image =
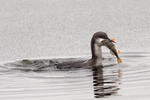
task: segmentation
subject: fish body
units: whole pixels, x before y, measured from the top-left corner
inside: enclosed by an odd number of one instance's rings
[[[111,54],[115,55],[117,58],[118,63],[121,63],[122,61],[119,56],[118,53],[119,55],[120,51],[118,51],[115,45],[114,45],[112,41],[108,40],[104,40],[102,41],[103,45],[104,45],[109,49]]]

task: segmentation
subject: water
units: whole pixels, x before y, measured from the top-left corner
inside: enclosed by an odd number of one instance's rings
[[[139,98],[149,99],[150,91],[150,85],[149,87],[150,79],[150,70],[149,66],[150,54],[148,53],[133,53],[125,53],[121,55],[124,63],[120,64],[116,64],[115,58],[110,57],[106,58],[103,62],[103,68],[74,68],[60,69],[55,66],[52,61],[47,59],[43,60],[31,60],[35,62],[16,62],[6,63],[1,67],[0,72],[1,75],[0,80],[1,80],[0,84],[0,100],[17,100],[22,99],[29,100],[27,99],[44,100],[53,99],[58,100],[63,98],[65,100],[73,99],[78,99],[82,100],[87,99],[92,100],[97,98],[106,99],[124,99],[132,97],[132,98],[137,98],[137,94]],[[82,60],[78,58],[69,60],[71,61]],[[56,60],[62,62],[61,58]],[[40,66],[46,66],[40,69],[39,68]],[[65,59],[62,61],[68,61],[69,59]]]
[[[65,100],[93,100],[97,98],[111,100],[126,100],[132,98],[137,100],[142,99],[149,100],[150,91],[149,87],[150,81],[150,72],[149,65],[150,55],[149,51],[150,47],[149,45],[150,41],[149,37],[150,27],[149,19],[150,13],[149,0],[106,0],[97,0],[93,1],[87,0],[76,0],[72,1],[68,0],[14,0],[12,1],[0,0],[0,67],[0,100],[18,100],[22,99],[27,100],[47,100],[51,99],[58,100],[62,99]],[[115,58],[111,56],[106,48],[103,48],[104,56],[103,67],[98,69],[96,68],[73,68],[61,69],[56,67],[57,62],[86,60],[91,57],[90,44],[90,40],[94,32],[99,31],[107,32],[110,38],[116,38],[117,46],[121,51],[122,64],[117,64]],[[16,61],[23,59],[35,60],[35,63],[27,62],[24,64]],[[51,59],[58,60],[53,62],[52,63]]]

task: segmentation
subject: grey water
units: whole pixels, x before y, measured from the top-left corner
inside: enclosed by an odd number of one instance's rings
[[[0,0],[0,74],[0,100],[53,100],[95,100],[93,99],[122,100],[133,99],[140,100],[149,100],[150,96],[150,67],[149,69],[150,63],[150,33],[150,18],[149,20],[150,12],[149,0],[97,0],[93,1],[89,0],[35,0],[14,0],[10,1],[4,0]],[[104,59],[102,68],[88,67],[80,67],[76,68],[72,67],[63,68],[56,66],[59,64],[68,61],[72,62],[89,60],[91,56],[90,45],[90,40],[94,32],[98,31],[103,31],[107,33],[110,38],[115,38],[117,47],[121,52],[120,56],[123,61],[121,64],[117,64],[115,57],[111,55],[106,48],[103,48],[103,55]]]
[[[56,63],[61,63],[67,61],[77,61],[86,60],[81,58],[61,59],[57,59],[49,60],[51,59],[26,60],[7,63],[3,64],[0,68],[0,98],[2,100],[17,100],[21,99],[28,100],[30,99],[35,100],[46,100],[53,99],[57,100],[61,99],[68,100],[73,99],[73,100],[77,99],[84,100],[92,100],[95,98],[120,100],[121,99],[125,100],[129,98],[140,99],[149,99],[150,91],[150,85],[149,87],[150,79],[150,67],[149,69],[150,63],[149,64],[150,57],[150,53],[138,53],[125,53],[120,56],[124,62],[124,63],[118,65],[115,61],[115,57],[108,57],[107,54],[104,54],[106,57],[103,62],[103,66],[99,68],[95,67],[89,68],[84,67],[78,68],[61,68],[57,67]]]

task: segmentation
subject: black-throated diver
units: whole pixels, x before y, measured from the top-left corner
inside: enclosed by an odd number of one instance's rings
[[[45,69],[51,66],[54,66],[59,69],[77,68],[87,67],[98,66],[102,66],[102,52],[101,48],[102,46],[106,46],[117,58],[118,62],[121,62],[121,60],[118,55],[117,51],[114,44],[113,45],[113,41],[109,38],[105,32],[95,32],[91,40],[91,51],[92,55],[91,59],[87,60],[83,60],[79,59],[80,60],[74,60],[76,61],[69,59],[71,58],[67,59],[51,59],[43,60],[45,59],[37,60],[29,60],[25,59],[21,61],[18,62],[20,63],[15,63],[20,65],[18,66],[32,66],[30,67],[36,66],[36,68],[32,70],[36,71]]]

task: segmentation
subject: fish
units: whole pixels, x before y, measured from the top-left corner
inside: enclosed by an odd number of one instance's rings
[[[102,41],[103,45],[104,45],[109,49],[111,54],[116,56],[117,60],[117,61],[119,64],[123,62],[122,61],[120,57],[119,58],[120,50],[117,49],[114,43],[115,43],[114,39],[112,40],[106,39]]]

